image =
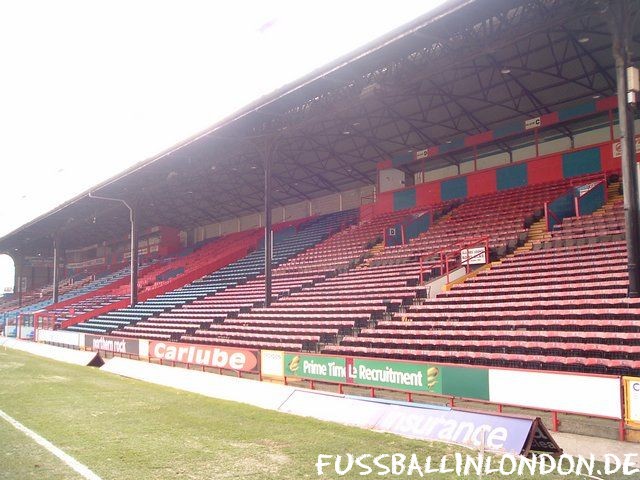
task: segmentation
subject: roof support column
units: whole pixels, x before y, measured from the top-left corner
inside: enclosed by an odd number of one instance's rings
[[[21,307],[22,305],[22,279],[24,262],[23,261],[24,257],[21,251],[11,255],[14,261],[14,295],[17,295],[18,299],[18,306]]]
[[[53,304],[58,303],[59,299],[59,255],[60,239],[56,233],[53,238],[53,261],[52,300]]]
[[[130,272],[130,306],[133,307],[138,303],[138,249],[139,237],[136,208],[125,204],[128,206],[130,213],[130,221],[131,231],[130,235],[131,239]]]
[[[272,246],[273,241],[272,222],[272,177],[271,173],[272,159],[272,150],[268,147],[262,152],[264,163],[264,212],[265,224],[264,222],[265,234],[264,238],[265,244],[265,306],[270,306],[272,294]]]
[[[622,155],[621,164],[624,195],[624,205],[627,252],[627,265],[629,276],[628,297],[640,297],[640,266],[638,262],[640,258],[640,227],[637,166],[635,149],[634,120],[633,109],[627,101],[628,82],[627,77],[627,69],[630,65],[630,49],[629,45],[632,23],[632,18],[630,2],[618,1],[610,1],[609,5],[612,36],[613,42],[612,47],[617,80],[617,93]]]

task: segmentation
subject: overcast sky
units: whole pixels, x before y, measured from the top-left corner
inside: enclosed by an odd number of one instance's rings
[[[18,0],[0,2],[0,161],[2,168],[0,195],[0,237],[99,182],[197,132],[261,96],[411,20],[440,4],[443,0],[363,1],[258,1],[134,0],[122,1]],[[0,259],[0,289],[13,284],[13,265],[4,255]]]

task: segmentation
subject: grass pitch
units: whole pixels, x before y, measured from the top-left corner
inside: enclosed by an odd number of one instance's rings
[[[0,409],[39,434],[88,467],[103,479],[234,479],[381,478],[374,475],[363,477],[355,471],[340,478],[330,470],[322,477],[317,477],[315,465],[318,454],[368,453],[372,454],[391,453],[417,454],[422,458],[430,454],[435,460],[463,449],[448,445],[424,442],[288,415],[230,402],[222,401],[117,376],[91,368],[68,365],[11,350],[0,350]],[[58,459],[0,418],[0,479],[75,479],[80,477]],[[456,474],[434,475],[428,478],[454,479]]]

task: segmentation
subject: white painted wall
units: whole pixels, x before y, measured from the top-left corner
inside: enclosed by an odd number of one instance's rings
[[[261,216],[258,212],[253,214],[251,214],[241,217],[240,218],[240,231],[248,230],[259,227],[261,224]]]
[[[233,218],[220,223],[220,231],[221,235],[225,235],[231,233],[238,232],[238,222],[236,218]]]
[[[334,194],[314,199],[313,198],[311,202],[312,206],[312,211],[314,215],[320,215],[340,211],[340,193]]]
[[[610,130],[608,125],[588,131],[579,133],[574,136],[574,147],[579,148],[610,141]],[[561,137],[552,139],[541,138],[539,144],[539,155],[545,155],[571,150],[571,140],[567,137]],[[426,172],[423,176],[420,171],[414,175],[416,184],[430,182],[458,176],[457,166],[449,166]],[[507,153],[502,152],[477,159],[477,169],[482,170],[507,165],[511,161]],[[531,159],[536,157],[535,145],[527,145],[513,149],[512,158],[513,162],[517,162]],[[462,174],[474,172],[473,160],[462,162],[460,172]],[[619,126],[614,124],[614,138],[619,138]],[[640,120],[635,120],[636,132],[640,131]]]
[[[405,187],[405,173],[400,170],[392,168],[380,170],[379,175],[379,181],[380,191],[383,192],[401,189]]]
[[[285,206],[285,221],[289,221],[304,218],[309,216],[309,210],[307,201],[304,201]]]
[[[372,203],[374,199],[375,185],[368,185],[363,187],[316,198],[309,201],[304,201],[282,207],[277,207],[272,210],[272,222],[276,223],[303,218],[313,215],[321,215],[354,208],[358,208],[363,204]],[[223,222],[208,224],[194,229],[195,242],[227,234],[259,227],[263,225],[262,212],[257,212],[237,218],[227,220]],[[186,232],[181,232],[184,237],[186,243]]]

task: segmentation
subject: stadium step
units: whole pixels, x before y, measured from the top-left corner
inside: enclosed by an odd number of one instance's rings
[[[468,280],[476,276],[483,271],[489,270],[491,268],[495,265],[501,262],[491,262],[482,266],[459,278],[449,283],[444,286],[443,291],[448,291],[455,285],[463,283]]]
[[[549,235],[547,229],[546,219],[547,218],[543,217],[537,221],[530,226],[525,243],[505,258],[510,258],[521,253],[531,251],[533,247],[533,244],[543,240]]]
[[[504,260],[509,259],[521,253],[531,251],[535,242],[539,241],[545,236],[547,231],[546,222],[546,218],[543,217],[532,224],[528,231],[524,245],[517,248],[511,253],[495,262],[491,262],[451,282],[444,287],[444,291],[449,291],[453,285],[456,285],[464,282],[476,276],[483,271],[490,270],[493,266],[500,265]]]
[[[368,268],[371,266],[371,262],[375,259],[376,255],[383,251],[385,248],[384,241],[381,241],[373,246],[369,251],[364,261],[355,268],[361,269],[364,268]]]

